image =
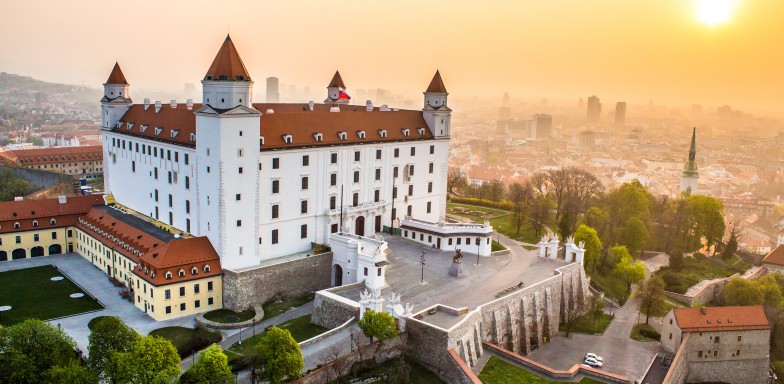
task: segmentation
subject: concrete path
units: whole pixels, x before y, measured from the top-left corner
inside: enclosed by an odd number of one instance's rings
[[[232,330],[230,334],[217,344],[225,350],[240,342],[240,340],[245,340],[253,336],[262,332],[271,326],[275,326],[298,317],[311,314],[313,309],[313,303],[312,301],[299,307],[294,308],[269,319],[264,320],[253,327],[249,327],[238,330]],[[181,361],[181,365],[183,372],[190,368],[192,363],[198,355],[199,351],[196,354],[186,357]]]
[[[47,321],[52,324],[61,326],[76,342],[78,347],[87,355],[88,336],[90,332],[87,325],[90,320],[99,316],[118,316],[128,325],[141,334],[146,335],[151,331],[162,327],[173,326],[193,327],[195,315],[190,315],[175,319],[158,322],[153,319],[137,308],[130,302],[120,297],[118,292],[124,289],[110,283],[106,274],[94,266],[87,260],[74,253],[0,262],[0,272],[11,270],[23,269],[46,265],[54,265],[85,291],[100,301],[106,307],[100,311]]]

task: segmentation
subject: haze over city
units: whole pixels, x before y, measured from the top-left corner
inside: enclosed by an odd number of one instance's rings
[[[182,86],[204,76],[204,62],[209,60],[227,32],[231,32],[256,83],[255,92],[263,93],[263,77],[276,76],[283,82],[320,89],[336,68],[343,74],[349,92],[361,88],[385,88],[414,100],[435,69],[440,69],[449,83],[451,92],[461,98],[496,97],[506,90],[516,97],[572,101],[595,93],[608,100],[625,100],[632,104],[655,104],[687,107],[695,103],[713,107],[725,105],[756,114],[780,117],[784,100],[781,19],[784,3],[776,0],[720,0],[707,11],[699,9],[701,1],[670,0],[621,2],[605,0],[587,2],[558,0],[545,2],[400,1],[387,4],[291,1],[283,2],[236,1],[216,3],[178,1],[121,3],[97,1],[63,2],[44,1],[2,2],[0,13],[7,16],[0,26],[0,67],[3,71],[27,75],[47,81],[95,86],[117,59],[135,88],[147,92],[181,92]]]

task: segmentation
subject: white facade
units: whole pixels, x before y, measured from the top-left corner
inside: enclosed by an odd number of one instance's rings
[[[402,237],[445,251],[455,251],[459,249],[465,253],[479,254],[481,256],[490,256],[492,252],[492,240],[493,228],[487,220],[483,224],[475,223],[447,223],[443,221],[431,222],[407,217],[402,220]]]

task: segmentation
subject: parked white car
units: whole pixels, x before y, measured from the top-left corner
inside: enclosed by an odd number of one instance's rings
[[[590,358],[595,360],[599,362],[603,362],[603,358],[593,353],[586,353],[584,357],[584,359],[586,359]]]
[[[603,364],[599,361],[592,358],[585,358],[584,363],[592,367],[597,368],[601,368]]]

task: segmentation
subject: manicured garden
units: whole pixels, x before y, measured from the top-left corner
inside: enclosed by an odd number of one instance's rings
[[[329,329],[311,323],[311,315],[305,315],[285,322],[276,326],[279,328],[288,330],[294,339],[298,343],[309,339],[327,331]],[[262,339],[266,332],[264,331],[244,340],[242,344],[231,347],[229,350],[241,354],[243,349],[252,347],[261,342]]]
[[[150,332],[150,335],[162,337],[170,341],[175,347],[181,358],[185,357],[210,345],[221,341],[223,336],[218,332],[212,332],[202,327],[190,328],[175,326],[156,329]]]
[[[234,323],[247,321],[252,319],[255,315],[255,311],[252,309],[244,310],[246,311],[237,312],[227,309],[218,309],[206,313],[202,316],[207,320],[222,323]]]
[[[517,229],[513,222],[513,215],[509,211],[498,209],[490,208],[482,206],[449,202],[447,205],[447,212],[451,214],[467,218],[478,223],[483,223],[487,218],[496,231],[503,234],[508,237],[521,241],[531,243],[537,243],[540,239],[526,221],[522,226],[518,235]],[[501,249],[492,249],[494,251]]]
[[[266,320],[276,316],[289,310],[303,305],[313,300],[315,295],[313,294],[306,295],[296,298],[270,301],[262,306],[264,313],[264,319]]]
[[[478,376],[481,381],[486,384],[517,384],[521,383],[532,384],[552,384],[557,382],[544,378],[496,357],[491,356]],[[601,382],[588,378],[584,378],[576,383],[584,384],[601,384]]]
[[[0,312],[0,325],[11,325],[29,318],[47,320],[103,309],[102,305],[65,276],[53,266],[47,265],[38,267],[8,271],[0,273],[0,286],[3,292],[0,306],[11,306],[10,310]],[[72,298],[71,294],[81,294],[81,297]],[[52,277],[62,277],[62,279],[53,281]]]
[[[610,314],[603,313],[595,320],[592,316],[584,315],[576,319],[571,328],[570,329],[570,333],[597,334],[603,334],[604,332],[611,322],[613,318]],[[559,327],[560,331],[566,331],[565,324],[561,323]]]

